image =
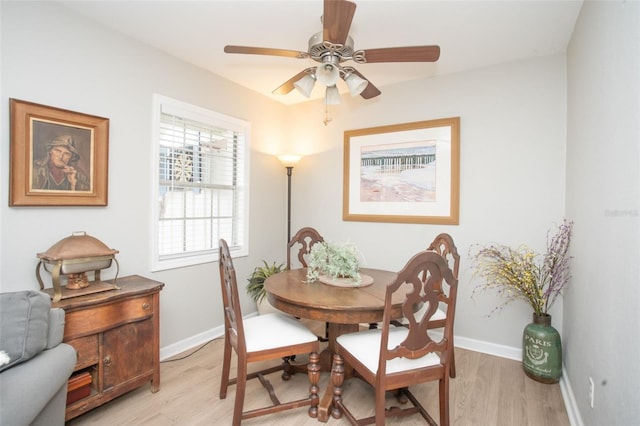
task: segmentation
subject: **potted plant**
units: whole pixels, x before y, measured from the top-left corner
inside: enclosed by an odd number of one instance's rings
[[[266,294],[266,290],[264,288],[264,282],[268,277],[284,270],[284,264],[276,265],[275,261],[270,265],[265,261],[263,260],[263,265],[256,267],[248,278],[248,282],[246,286],[246,291],[256,303],[258,308],[259,313],[263,313],[270,309],[266,305],[270,306],[265,298]]]
[[[308,259],[307,280],[311,283],[318,280],[325,281],[327,277],[333,280],[346,280],[355,286],[361,284],[360,265],[360,255],[356,247],[350,244],[333,244],[323,241],[313,245],[309,253]]]
[[[494,309],[492,313],[499,310],[512,301],[518,299],[526,301],[533,309],[533,323],[526,326],[523,335],[523,367],[527,375],[535,380],[545,383],[557,383],[562,373],[562,353],[559,333],[551,325],[551,316],[548,312],[570,281],[568,248],[570,243],[573,222],[564,220],[554,235],[547,234],[547,248],[544,254],[536,253],[524,244],[516,249],[507,246],[494,244],[481,246],[470,254],[473,262],[474,278],[481,278],[480,282],[473,291],[497,290],[498,294],[504,297],[505,301]]]

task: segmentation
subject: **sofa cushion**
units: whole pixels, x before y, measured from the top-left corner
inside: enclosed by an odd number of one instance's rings
[[[32,358],[46,348],[49,335],[49,319],[51,304],[50,297],[45,293],[34,291],[18,291],[20,292],[4,293],[0,294],[0,349],[8,354],[10,362],[0,367],[1,371]]]
[[[46,349],[50,349],[54,347],[63,342],[65,319],[65,311],[61,308],[51,308],[49,315],[48,336]]]

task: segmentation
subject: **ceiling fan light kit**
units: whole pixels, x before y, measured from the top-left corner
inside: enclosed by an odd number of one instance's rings
[[[310,96],[316,80],[325,87],[325,106],[340,103],[339,94],[336,84],[340,78],[344,80],[352,96],[360,96],[364,99],[371,99],[381,94],[380,90],[354,68],[339,65],[346,61],[353,61],[357,64],[407,62],[434,62],[439,59],[440,49],[437,45],[397,47],[360,50],[354,50],[354,40],[348,35],[355,12],[356,4],[347,0],[324,0],[324,9],[322,17],[323,31],[315,34],[309,39],[307,52],[272,48],[227,45],[224,49],[225,53],[266,55],[302,59],[310,59],[321,64],[315,67],[308,68],[295,75],[272,92],[276,94],[288,94],[295,88],[306,97]]]
[[[340,104],[340,95],[338,90],[336,86],[332,86],[326,87],[325,100],[326,105],[336,105]]]
[[[316,78],[318,82],[326,87],[335,86],[340,76],[340,71],[337,65],[328,62],[321,65],[316,68]]]
[[[361,78],[352,72],[348,72],[344,79],[348,87],[352,97],[356,97],[362,93],[369,83],[367,80]]]
[[[315,84],[316,79],[314,74],[307,74],[299,80],[293,83],[295,88],[303,95],[308,98],[310,95]]]

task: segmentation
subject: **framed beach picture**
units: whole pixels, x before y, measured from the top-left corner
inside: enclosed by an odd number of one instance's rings
[[[460,117],[441,119],[345,131],[344,144],[343,220],[353,221],[446,224],[459,224],[460,146]]]
[[[14,99],[10,99],[11,129],[10,162],[10,183],[9,206],[106,206],[108,201],[108,153],[109,119]]]

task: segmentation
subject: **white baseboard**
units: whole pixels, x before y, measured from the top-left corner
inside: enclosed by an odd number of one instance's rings
[[[214,328],[182,340],[167,346],[161,347],[160,350],[160,360],[162,361],[189,350],[206,343],[216,338],[224,336],[224,326],[220,326]]]
[[[160,360],[162,361],[181,353],[189,350],[206,343],[212,340],[224,336],[224,326],[221,325],[174,343],[160,348]],[[242,317],[249,318],[258,314],[256,312]]]
[[[492,343],[459,336],[454,336],[454,340],[455,346],[465,349],[509,359],[522,361],[522,349]]]
[[[575,398],[567,373],[565,368],[563,366],[563,375],[560,381],[560,387],[567,412],[571,426],[583,426],[584,424],[581,417]]]

